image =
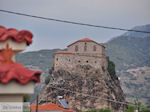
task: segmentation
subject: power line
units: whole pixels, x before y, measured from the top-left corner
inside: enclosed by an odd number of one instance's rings
[[[94,27],[108,29],[117,30],[126,31],[130,31],[144,33],[150,33],[149,31],[145,31],[135,30],[122,28],[112,27],[107,26],[97,25],[85,23],[76,22],[65,20],[58,19],[45,17],[33,15],[22,13],[12,11],[4,10],[0,9],[0,12],[11,13],[12,14],[24,16],[35,18],[46,20],[54,21],[59,22],[71,24],[82,25],[83,26]]]
[[[81,93],[79,92],[73,91],[66,89],[53,86],[54,85],[52,84],[49,85],[53,85],[51,86],[49,87],[54,88],[58,90],[62,90],[73,93],[76,93],[86,96],[93,98],[100,98],[102,100],[108,101],[121,104],[130,105],[128,104],[132,105],[136,105],[130,102],[123,102],[110,99],[102,98],[101,98],[97,96],[90,95],[85,93]]]

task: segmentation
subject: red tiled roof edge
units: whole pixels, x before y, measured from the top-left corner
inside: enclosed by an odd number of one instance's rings
[[[72,52],[68,51],[59,51],[54,54],[72,54]]]
[[[47,104],[39,105],[38,107],[39,111],[51,111],[49,110],[54,111],[64,111],[71,112],[75,112],[75,111],[71,109],[67,109],[57,105],[53,103],[49,103]],[[32,105],[30,106],[32,111],[35,111],[36,109],[36,105]]]
[[[23,66],[23,65],[19,63],[9,64],[10,65],[6,64],[5,65],[0,63],[0,83],[6,84],[12,81],[13,80],[14,80],[20,83],[21,84],[25,85],[26,84],[30,82],[30,81],[34,81],[36,83],[40,83],[40,75],[43,73],[40,71],[32,71],[24,67]]]
[[[0,26],[0,42],[6,41],[6,40],[10,38],[15,41],[17,42],[21,42],[26,41],[28,46],[29,45],[33,42],[32,41],[33,35],[30,31],[26,30],[17,31],[19,30],[12,28],[7,29],[3,26]]]
[[[104,47],[105,49],[105,46],[99,43],[98,43],[95,41],[88,38],[85,38],[78,40],[72,43],[67,46],[68,47],[78,42],[93,42]]]

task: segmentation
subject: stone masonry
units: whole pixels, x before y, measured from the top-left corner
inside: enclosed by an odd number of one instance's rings
[[[83,39],[77,41],[67,46],[67,51],[59,51],[54,54],[53,59],[53,66],[54,70],[64,69],[65,70],[71,71],[78,65],[90,65],[95,68],[102,69],[104,67],[106,70],[108,66],[107,58],[104,54],[105,47],[104,46],[104,45],[98,43],[92,40],[87,38],[83,38]]]

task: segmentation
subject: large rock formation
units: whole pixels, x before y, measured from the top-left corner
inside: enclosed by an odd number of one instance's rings
[[[52,102],[57,103],[57,96],[63,96],[65,100],[66,100],[70,107],[76,110],[93,110],[103,108],[107,108],[107,107],[111,108],[115,110],[119,110],[123,108],[123,105],[110,101],[112,100],[116,101],[125,102],[125,96],[120,86],[120,82],[116,76],[112,77],[105,68],[99,69],[93,68],[92,66],[88,65],[78,65],[73,69],[75,70],[69,71],[61,69],[56,71],[52,69],[50,69],[49,75],[46,77],[45,82],[45,87],[44,87],[40,97],[40,103]]]

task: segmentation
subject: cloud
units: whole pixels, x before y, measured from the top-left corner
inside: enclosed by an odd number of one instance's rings
[[[99,25],[116,27],[127,28],[131,28],[138,25],[141,25],[150,23],[150,13],[149,15],[150,7],[150,0],[12,0],[14,1],[6,0],[0,0],[0,5],[1,9],[4,9],[23,13],[40,16],[67,20],[92,24]],[[1,19],[0,24],[5,26],[9,28],[9,27],[13,27],[19,29],[27,29],[34,33],[36,43],[30,48],[35,49],[53,48],[60,47],[64,48],[68,44],[83,37],[89,37],[99,42],[105,42],[115,36],[119,35],[124,32],[119,31],[103,29],[87,27],[85,26],[80,26],[62,23],[51,21],[43,20],[32,18],[10,14],[0,12]]]

